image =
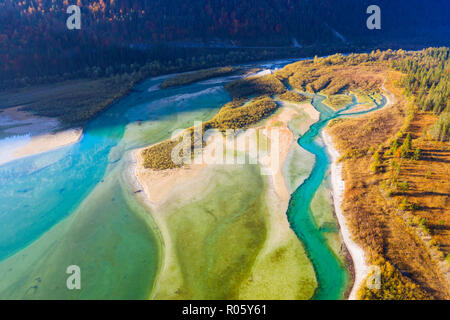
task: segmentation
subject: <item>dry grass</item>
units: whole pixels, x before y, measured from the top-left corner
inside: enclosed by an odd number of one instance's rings
[[[401,167],[399,174],[399,180],[408,182],[409,188],[393,198],[398,201],[403,197],[407,198],[409,202],[417,204],[418,208],[413,212],[413,216],[426,219],[426,226],[433,240],[433,244],[442,252],[442,256],[447,255],[450,251],[450,165],[450,142],[438,142],[428,140],[425,134],[426,129],[434,123],[437,117],[436,115],[421,112],[416,114],[409,127],[409,131],[413,138],[412,143],[413,149],[421,148],[421,157],[419,161],[409,160],[403,161]]]
[[[63,122],[64,126],[71,127],[81,125],[109,106],[117,99],[121,97],[129,91],[132,85],[129,80],[117,81],[113,78],[104,78],[95,80],[88,79],[67,81],[49,85],[38,85],[30,87],[12,90],[0,93],[0,110],[12,107],[21,106],[20,110],[31,112],[39,116],[50,117],[56,117]]]
[[[382,294],[365,296],[370,298],[424,298],[430,295],[435,298],[446,299],[450,297],[447,281],[438,265],[438,260],[434,257],[427,244],[417,233],[415,228],[408,224],[403,212],[399,210],[397,196],[390,198],[383,187],[389,175],[388,171],[376,174],[369,169],[374,151],[387,149],[388,142],[404,125],[407,115],[407,102],[400,90],[394,86],[394,82],[400,77],[400,73],[383,71],[379,74],[387,77],[385,87],[395,95],[396,103],[391,106],[359,118],[348,119],[332,123],[328,129],[342,155],[351,152],[358,155],[353,157],[343,157],[343,175],[346,185],[343,203],[343,210],[348,219],[356,241],[361,244],[367,253],[370,264],[379,264],[387,271],[386,262],[396,269],[384,280],[404,284],[397,289],[387,286]],[[414,213],[423,216],[436,223],[440,216],[445,215],[444,225],[435,236],[442,241],[444,247],[448,249],[448,200],[449,188],[448,179],[448,145],[437,144],[416,139],[423,135],[424,129],[431,121],[425,114],[417,114],[409,126],[413,134],[413,147],[420,146],[424,151],[425,159],[415,162],[411,161],[401,167],[400,179],[407,180],[411,187],[409,197],[424,209]],[[436,181],[430,182],[425,178],[426,173],[431,167]],[[405,292],[394,295],[388,290],[404,290]],[[389,159],[383,158],[383,169],[387,168]],[[438,191],[431,191],[432,186],[439,187]]]
[[[368,92],[379,91],[383,80],[380,74],[381,67],[369,64],[353,65],[349,63],[344,63],[336,65],[326,66],[314,64],[310,61],[302,61],[287,66],[275,74],[279,79],[290,84],[294,88],[301,91],[314,92],[319,92],[325,95],[333,95],[354,90],[360,90]]]
[[[284,93],[279,95],[278,98],[285,101],[297,103],[306,102],[304,101],[310,100],[309,98],[304,95],[300,94],[296,92],[291,91],[287,91]]]

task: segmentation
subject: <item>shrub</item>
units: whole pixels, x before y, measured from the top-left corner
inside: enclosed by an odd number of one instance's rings
[[[406,191],[409,190],[409,185],[407,181],[404,181],[398,184],[398,188],[402,191]]]
[[[417,161],[421,159],[421,150],[420,148],[416,148],[412,157],[412,159]]]
[[[270,97],[261,97],[247,103],[245,100],[236,100],[224,105],[214,117],[209,121],[203,124],[201,130],[202,134],[206,129],[217,129],[221,130],[245,128],[258,122],[268,116],[276,110],[278,106]],[[170,169],[180,167],[180,165],[174,164],[172,160],[172,152],[173,148],[182,142],[182,138],[175,140],[167,140],[152,146],[143,150],[142,155],[144,159],[144,167],[149,169],[162,170]],[[198,139],[194,134],[194,130],[193,127],[186,129],[191,136],[191,149]]]
[[[402,145],[401,149],[400,147],[400,157],[403,158],[408,158],[409,156],[409,150],[405,145]]]
[[[403,198],[403,199],[399,206],[399,209],[404,211],[409,209],[410,205],[408,200],[406,199],[408,198]]]
[[[399,146],[399,144],[398,139],[394,139],[394,141],[392,142],[390,150],[393,155],[395,154]]]
[[[412,134],[408,133],[406,138],[403,144],[407,150],[411,150],[412,148],[412,140],[411,135]]]
[[[278,106],[270,97],[262,97],[241,106],[237,107],[234,105],[227,104],[208,122],[212,128],[216,128],[222,130],[243,128],[256,123],[265,118],[275,111]]]
[[[377,151],[376,153],[375,151],[373,158],[372,157],[372,162],[370,168],[371,171],[375,173],[379,172],[381,167],[380,153]]]
[[[401,272],[390,263],[386,261],[382,261],[379,266],[380,268],[380,289],[370,289],[365,285],[358,290],[358,296],[364,300],[417,300],[432,299],[432,296],[422,289],[406,276],[402,275]]]

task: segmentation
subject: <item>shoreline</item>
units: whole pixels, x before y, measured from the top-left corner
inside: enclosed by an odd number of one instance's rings
[[[330,178],[332,187],[334,209],[344,244],[351,257],[351,260],[353,264],[353,272],[354,274],[353,285],[347,300],[356,300],[357,296],[356,295],[364,280],[367,276],[369,271],[369,267],[366,262],[365,251],[353,241],[352,237],[347,225],[347,220],[343,214],[341,206],[345,189],[345,183],[342,177],[342,164],[338,164],[338,160],[340,155],[334,146],[330,135],[324,130],[322,133],[322,137],[332,161],[330,166],[331,172]]]
[[[159,245],[159,263],[154,283],[146,300],[152,300],[159,286],[160,278],[168,264],[165,260],[166,258],[165,252],[170,244],[166,244],[166,238],[168,234],[168,231],[161,218],[156,215],[147,212],[156,227],[156,232],[160,238]],[[142,148],[131,151],[130,160],[131,158],[130,164],[127,168],[128,175],[130,184],[136,189],[133,193],[142,193],[137,196],[147,210],[153,210],[155,206],[151,201],[145,192],[144,187],[139,178],[137,172],[140,168],[142,166],[140,162],[140,153]]]

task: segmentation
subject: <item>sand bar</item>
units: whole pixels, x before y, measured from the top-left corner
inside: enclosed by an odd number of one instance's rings
[[[69,145],[77,142],[81,139],[83,131],[80,127],[61,131],[57,131],[60,126],[58,119],[43,117],[39,117],[27,112],[20,110],[20,107],[13,108],[9,108],[0,112],[0,132],[4,137],[0,142],[0,165],[18,159],[49,151]]]

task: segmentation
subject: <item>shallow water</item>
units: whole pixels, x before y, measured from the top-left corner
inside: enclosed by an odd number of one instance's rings
[[[220,106],[231,99],[221,86],[193,85],[178,89],[153,91],[147,91],[163,80],[148,80],[137,87],[134,92],[117,103],[87,124],[82,140],[75,145],[8,163],[0,167],[0,299],[12,298],[89,299],[94,298],[117,299],[149,298],[159,266],[160,250],[159,233],[135,195],[125,173],[131,158],[131,150],[169,138],[174,130],[191,126],[194,120],[207,120],[215,114]],[[68,291],[65,282],[68,276],[65,272],[69,265],[80,265],[82,276],[82,290]]]

